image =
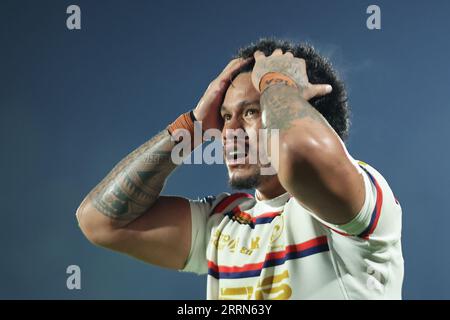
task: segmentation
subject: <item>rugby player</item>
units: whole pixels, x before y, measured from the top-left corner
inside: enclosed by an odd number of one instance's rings
[[[353,159],[344,144],[349,128],[349,114],[345,89],[329,61],[318,53],[312,46],[265,38],[240,50],[238,54],[211,83],[195,108],[181,116],[121,161],[84,199],[77,211],[78,222],[85,236],[94,244],[117,251],[165,268],[207,275],[207,299],[400,299],[403,277],[403,262],[401,246],[401,207],[383,176],[369,164]],[[233,189],[255,189],[253,195],[242,192],[213,194],[198,200],[175,196],[160,195],[164,185],[177,165],[172,161],[171,152],[183,139],[174,139],[175,132],[181,128],[193,134],[195,121],[202,121],[202,130],[221,129],[225,162],[229,175],[229,183]],[[249,132],[261,129],[279,130],[279,152],[266,151],[276,174],[262,175],[263,164],[248,162],[251,146],[260,146],[253,136],[237,139],[228,133],[238,130]],[[195,141],[189,141],[194,149]]]

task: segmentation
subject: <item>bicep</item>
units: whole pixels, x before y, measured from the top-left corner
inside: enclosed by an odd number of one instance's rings
[[[401,220],[402,210],[389,185],[380,173],[370,166],[362,162],[359,162],[364,179],[365,189],[365,199],[363,207],[354,219],[348,223],[343,225],[335,225],[324,223],[332,230],[337,231],[341,234],[353,236],[358,236],[359,238],[377,240],[378,244],[385,243],[394,243],[401,239]]]
[[[182,269],[189,255],[191,244],[191,213],[188,199],[177,197],[161,196],[152,207],[150,210],[123,228],[117,230],[118,241],[115,249],[130,255],[136,258],[152,264],[173,269]]]
[[[333,224],[343,224],[352,220],[360,210],[364,202],[364,179],[354,160],[350,156],[339,138],[334,133],[322,127],[316,128],[317,137],[312,136],[309,141],[304,141],[301,145],[296,142],[289,145],[289,149],[280,155],[282,165],[279,172],[280,180],[285,188],[304,206],[318,215],[322,219]]]
[[[83,215],[90,214],[89,219],[91,226],[88,228],[93,230],[88,233],[94,234],[98,235],[91,237],[100,241],[92,241],[100,245],[119,252],[132,256],[145,262],[163,267],[174,269],[179,269],[183,268],[189,255],[191,243],[191,213],[189,200],[181,197],[167,196],[160,196],[153,206],[145,213],[130,223],[124,226],[118,227],[113,226],[113,221],[92,208],[84,211]],[[83,221],[79,215],[80,227]]]

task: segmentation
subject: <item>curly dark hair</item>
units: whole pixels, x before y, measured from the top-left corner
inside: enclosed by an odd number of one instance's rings
[[[263,52],[267,56],[271,54],[275,49],[280,48],[283,52],[290,51],[295,57],[304,59],[306,63],[307,75],[311,84],[329,84],[333,87],[333,91],[329,94],[324,96],[311,99],[310,104],[318,110],[335,130],[343,141],[348,137],[350,122],[350,110],[347,101],[347,95],[344,84],[338,77],[329,60],[318,53],[312,45],[305,43],[296,44],[289,41],[267,38],[239,49],[235,58],[246,58],[253,57],[254,52],[258,50]],[[243,72],[251,72],[254,66],[254,61],[239,70],[234,77]]]

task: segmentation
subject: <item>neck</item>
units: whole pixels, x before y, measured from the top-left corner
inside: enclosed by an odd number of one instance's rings
[[[280,183],[278,179],[276,177],[275,179],[271,179],[263,183],[256,189],[257,191],[257,196],[259,200],[269,200],[277,197],[285,193],[286,193],[286,191]]]

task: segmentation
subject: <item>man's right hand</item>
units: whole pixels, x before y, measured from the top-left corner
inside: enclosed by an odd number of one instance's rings
[[[219,75],[219,76],[210,83],[202,98],[201,98],[193,112],[197,121],[202,121],[203,130],[212,129],[210,128],[220,129],[222,128],[223,122],[220,115],[220,108],[227,90],[231,83],[231,79],[236,72],[242,67],[254,59],[252,58],[245,59],[240,58],[230,61],[230,62]]]
[[[169,268],[178,269],[183,269],[190,252],[192,231],[191,226],[191,209],[188,199],[171,196],[159,196],[167,178],[176,167],[170,157],[174,144],[168,131],[164,130],[145,143],[122,160],[91,192],[85,199],[77,210],[77,217],[81,229],[88,239],[94,244],[127,254],[149,263]],[[205,130],[211,128],[221,128],[219,110],[225,93],[230,83],[230,79],[247,61],[237,59],[230,62],[218,77],[209,86],[194,112],[197,119],[203,121]],[[156,157],[157,161],[148,161]]]

